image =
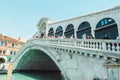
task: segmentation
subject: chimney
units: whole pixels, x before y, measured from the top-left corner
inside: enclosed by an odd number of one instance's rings
[[[22,38],[18,37],[18,41],[22,40],[20,39]]]
[[[0,36],[2,36],[2,33],[0,33]]]

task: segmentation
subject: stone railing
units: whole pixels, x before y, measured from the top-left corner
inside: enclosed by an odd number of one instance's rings
[[[50,38],[47,38],[43,39],[35,39],[31,41],[38,42],[44,44],[58,45],[65,46],[69,46],[73,47],[82,48],[96,50],[108,51],[113,52],[120,52],[120,40],[105,40],[91,39],[64,39]]]

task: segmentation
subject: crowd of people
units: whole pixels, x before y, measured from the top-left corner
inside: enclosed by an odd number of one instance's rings
[[[93,39],[95,38],[91,35],[89,35],[88,34],[87,39]]]
[[[72,35],[69,37],[57,35],[58,36],[48,36],[47,38],[53,38],[66,39],[66,38],[70,39],[74,39],[74,36]],[[87,39],[96,39],[91,35],[87,35],[86,38]],[[106,33],[104,37],[104,38],[101,39],[109,39],[108,35]],[[43,34],[42,36],[38,37],[40,36],[35,36],[35,38],[45,38],[47,37],[43,36]],[[76,39],[77,39],[77,38],[76,37]],[[79,39],[79,38],[78,37],[78,39]]]

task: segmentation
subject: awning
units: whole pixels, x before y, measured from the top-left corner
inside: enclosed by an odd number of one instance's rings
[[[12,59],[12,56],[7,56],[7,59],[10,60]]]

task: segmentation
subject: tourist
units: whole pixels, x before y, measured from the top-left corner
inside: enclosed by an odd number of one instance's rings
[[[90,39],[90,36],[88,34],[87,39]]]
[[[94,39],[95,38],[91,35],[90,34],[90,39]]]
[[[104,39],[109,39],[108,35],[106,34],[104,37]]]
[[[73,39],[74,37],[75,36],[71,35],[70,39]]]

